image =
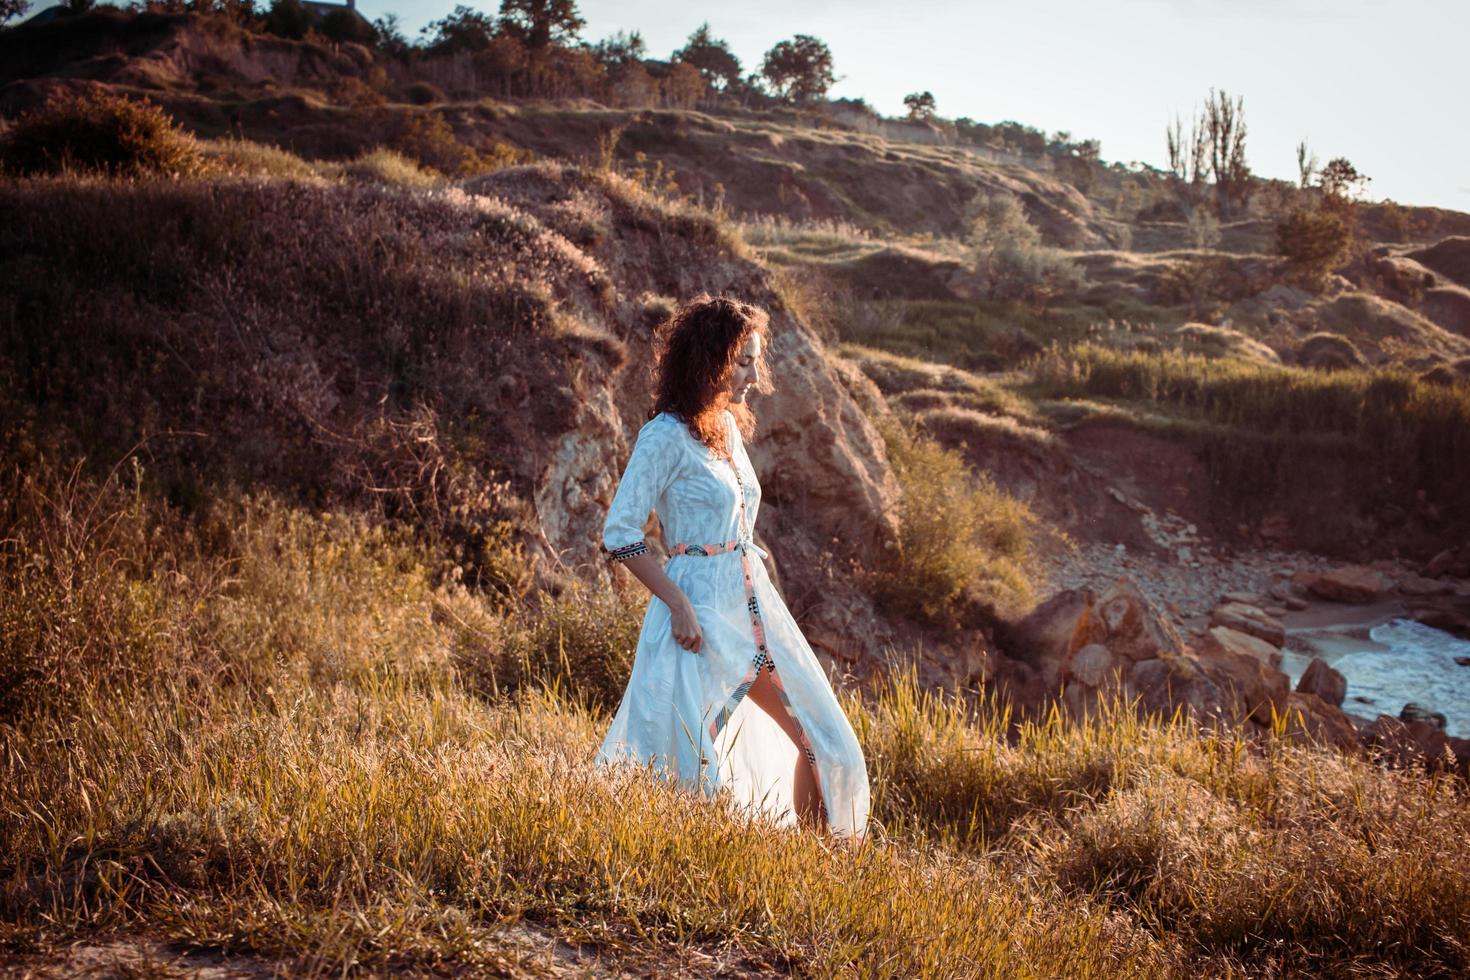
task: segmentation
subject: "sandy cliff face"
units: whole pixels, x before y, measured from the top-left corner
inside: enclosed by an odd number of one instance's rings
[[[587,358],[569,366],[577,391],[574,410],[537,434],[542,449],[534,478],[536,509],[548,540],[563,562],[576,565],[597,563],[603,518],[639,425],[646,420],[651,400],[652,330],[662,312],[676,302],[704,292],[735,295],[771,312],[771,359],[775,393],[752,402],[761,423],[750,449],[767,499],[783,525],[756,529],[769,539],[793,530],[822,539],[840,535],[847,548],[880,546],[891,535],[896,488],[880,438],[839,381],[818,337],[780,301],[764,268],[742,254],[743,248],[700,215],[666,216],[638,185],[608,174],[587,175],[570,167],[549,164],[505,171],[471,182],[465,189],[507,202],[606,274],[614,292],[608,297],[579,296],[570,284],[556,283],[564,331],[610,335],[624,353],[616,365]]]

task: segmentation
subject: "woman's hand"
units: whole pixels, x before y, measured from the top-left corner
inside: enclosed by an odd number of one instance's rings
[[[667,604],[672,614],[672,635],[680,646],[695,653],[700,652],[702,645],[702,632],[692,605],[686,594],[666,574],[651,554],[643,553],[624,561],[624,566],[656,596]]]
[[[681,591],[676,602],[670,605],[672,617],[672,635],[680,646],[694,653],[699,653],[702,645],[702,631],[692,605],[686,596]]]

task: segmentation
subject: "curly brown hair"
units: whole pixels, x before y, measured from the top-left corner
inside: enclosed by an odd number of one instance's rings
[[[702,294],[684,304],[656,329],[654,347],[655,353],[656,395],[650,418],[663,410],[681,419],[695,437],[720,454],[728,453],[726,430],[720,418],[724,409],[731,410],[743,439],[751,438],[757,420],[745,402],[730,402],[729,383],[741,350],[753,332],[764,338],[757,362],[757,391],[771,392],[767,362],[769,316],[762,308],[731,298]]]

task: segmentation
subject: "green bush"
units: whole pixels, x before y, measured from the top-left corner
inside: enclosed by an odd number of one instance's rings
[[[1030,223],[1015,196],[1008,194],[983,194],[972,205],[969,227],[972,268],[981,286],[991,299],[1024,301],[1042,309],[1056,296],[1079,291],[1085,284],[1085,278],[1079,267],[1060,250],[1043,245],[1039,231]]]
[[[1300,281],[1318,289],[1325,277],[1342,265],[1348,256],[1352,240],[1352,230],[1340,215],[1332,211],[1319,208],[1314,210],[1296,209],[1276,225],[1277,250],[1285,257]]]
[[[6,172],[17,175],[37,175],[70,172],[98,173],[127,177],[155,174],[184,177],[204,170],[204,155],[193,137],[182,131],[162,109],[146,101],[139,102],[97,90],[83,94],[54,96],[40,109],[23,116],[0,139],[0,164]]]
[[[900,529],[896,559],[874,572],[873,591],[881,603],[896,611],[936,623],[954,622],[960,615],[965,598],[993,606],[1010,606],[1031,596],[1027,568],[1033,518],[1023,503],[1003,494],[986,474],[973,472],[960,454],[945,448],[896,419],[880,423],[889,458],[901,488]]]

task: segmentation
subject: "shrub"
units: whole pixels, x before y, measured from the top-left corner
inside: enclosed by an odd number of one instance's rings
[[[1297,360],[1302,366],[1327,370],[1337,370],[1363,367],[1367,363],[1356,345],[1346,337],[1331,333],[1315,333],[1305,339],[1297,350]]]
[[[539,688],[605,713],[616,708],[630,673],[649,596],[641,587],[621,590],[576,584],[557,597],[545,593],[536,608],[520,606],[510,619],[490,620],[480,616],[478,624],[459,619],[463,628],[453,646],[455,667],[470,688],[484,697],[499,698],[530,688]]]
[[[42,108],[22,117],[0,139],[0,161],[7,172],[20,175],[53,174],[72,171],[93,172],[125,177],[153,174],[188,176],[203,170],[204,158],[199,145],[160,108],[148,102],[138,102],[95,89],[84,94],[52,97]]]
[[[352,178],[408,187],[422,187],[434,184],[437,178],[421,167],[413,160],[391,149],[380,146],[366,152],[354,159],[341,165],[341,174]]]
[[[290,152],[276,147],[247,140],[228,137],[203,143],[201,148],[205,157],[215,169],[229,173],[303,178],[313,176],[316,172],[311,164]]]
[[[1152,297],[1161,304],[1187,306],[1191,317],[1198,319],[1217,319],[1228,304],[1249,295],[1251,284],[1238,263],[1227,255],[1193,255],[1180,262],[1171,264],[1164,270]]]
[[[1352,231],[1344,219],[1332,210],[1298,208],[1276,225],[1277,251],[1286,258],[1299,281],[1313,288],[1320,288],[1325,277],[1340,266],[1348,256],[1352,240]]]
[[[444,117],[435,113],[407,117],[393,141],[392,149],[415,161],[424,168],[451,177],[465,177],[496,170],[526,161],[531,155],[506,142],[494,140],[482,151],[462,142]]]
[[[992,606],[1009,605],[1030,595],[1026,570],[1033,516],[1022,503],[1003,494],[986,474],[973,472],[959,453],[946,449],[895,418],[880,423],[889,458],[901,488],[900,529],[897,558],[875,573],[874,592],[882,603],[900,612],[934,622],[953,622],[959,618],[961,601],[967,597]]]
[[[1058,295],[1079,290],[1086,284],[1081,270],[1059,250],[1043,245],[1039,231],[1030,223],[1015,195],[1003,194],[983,194],[972,206],[969,228],[972,269],[990,299],[1022,300],[1041,308]]]
[[[408,86],[404,92],[405,98],[411,103],[417,105],[428,105],[446,102],[446,97],[442,90],[428,82],[418,81]]]

